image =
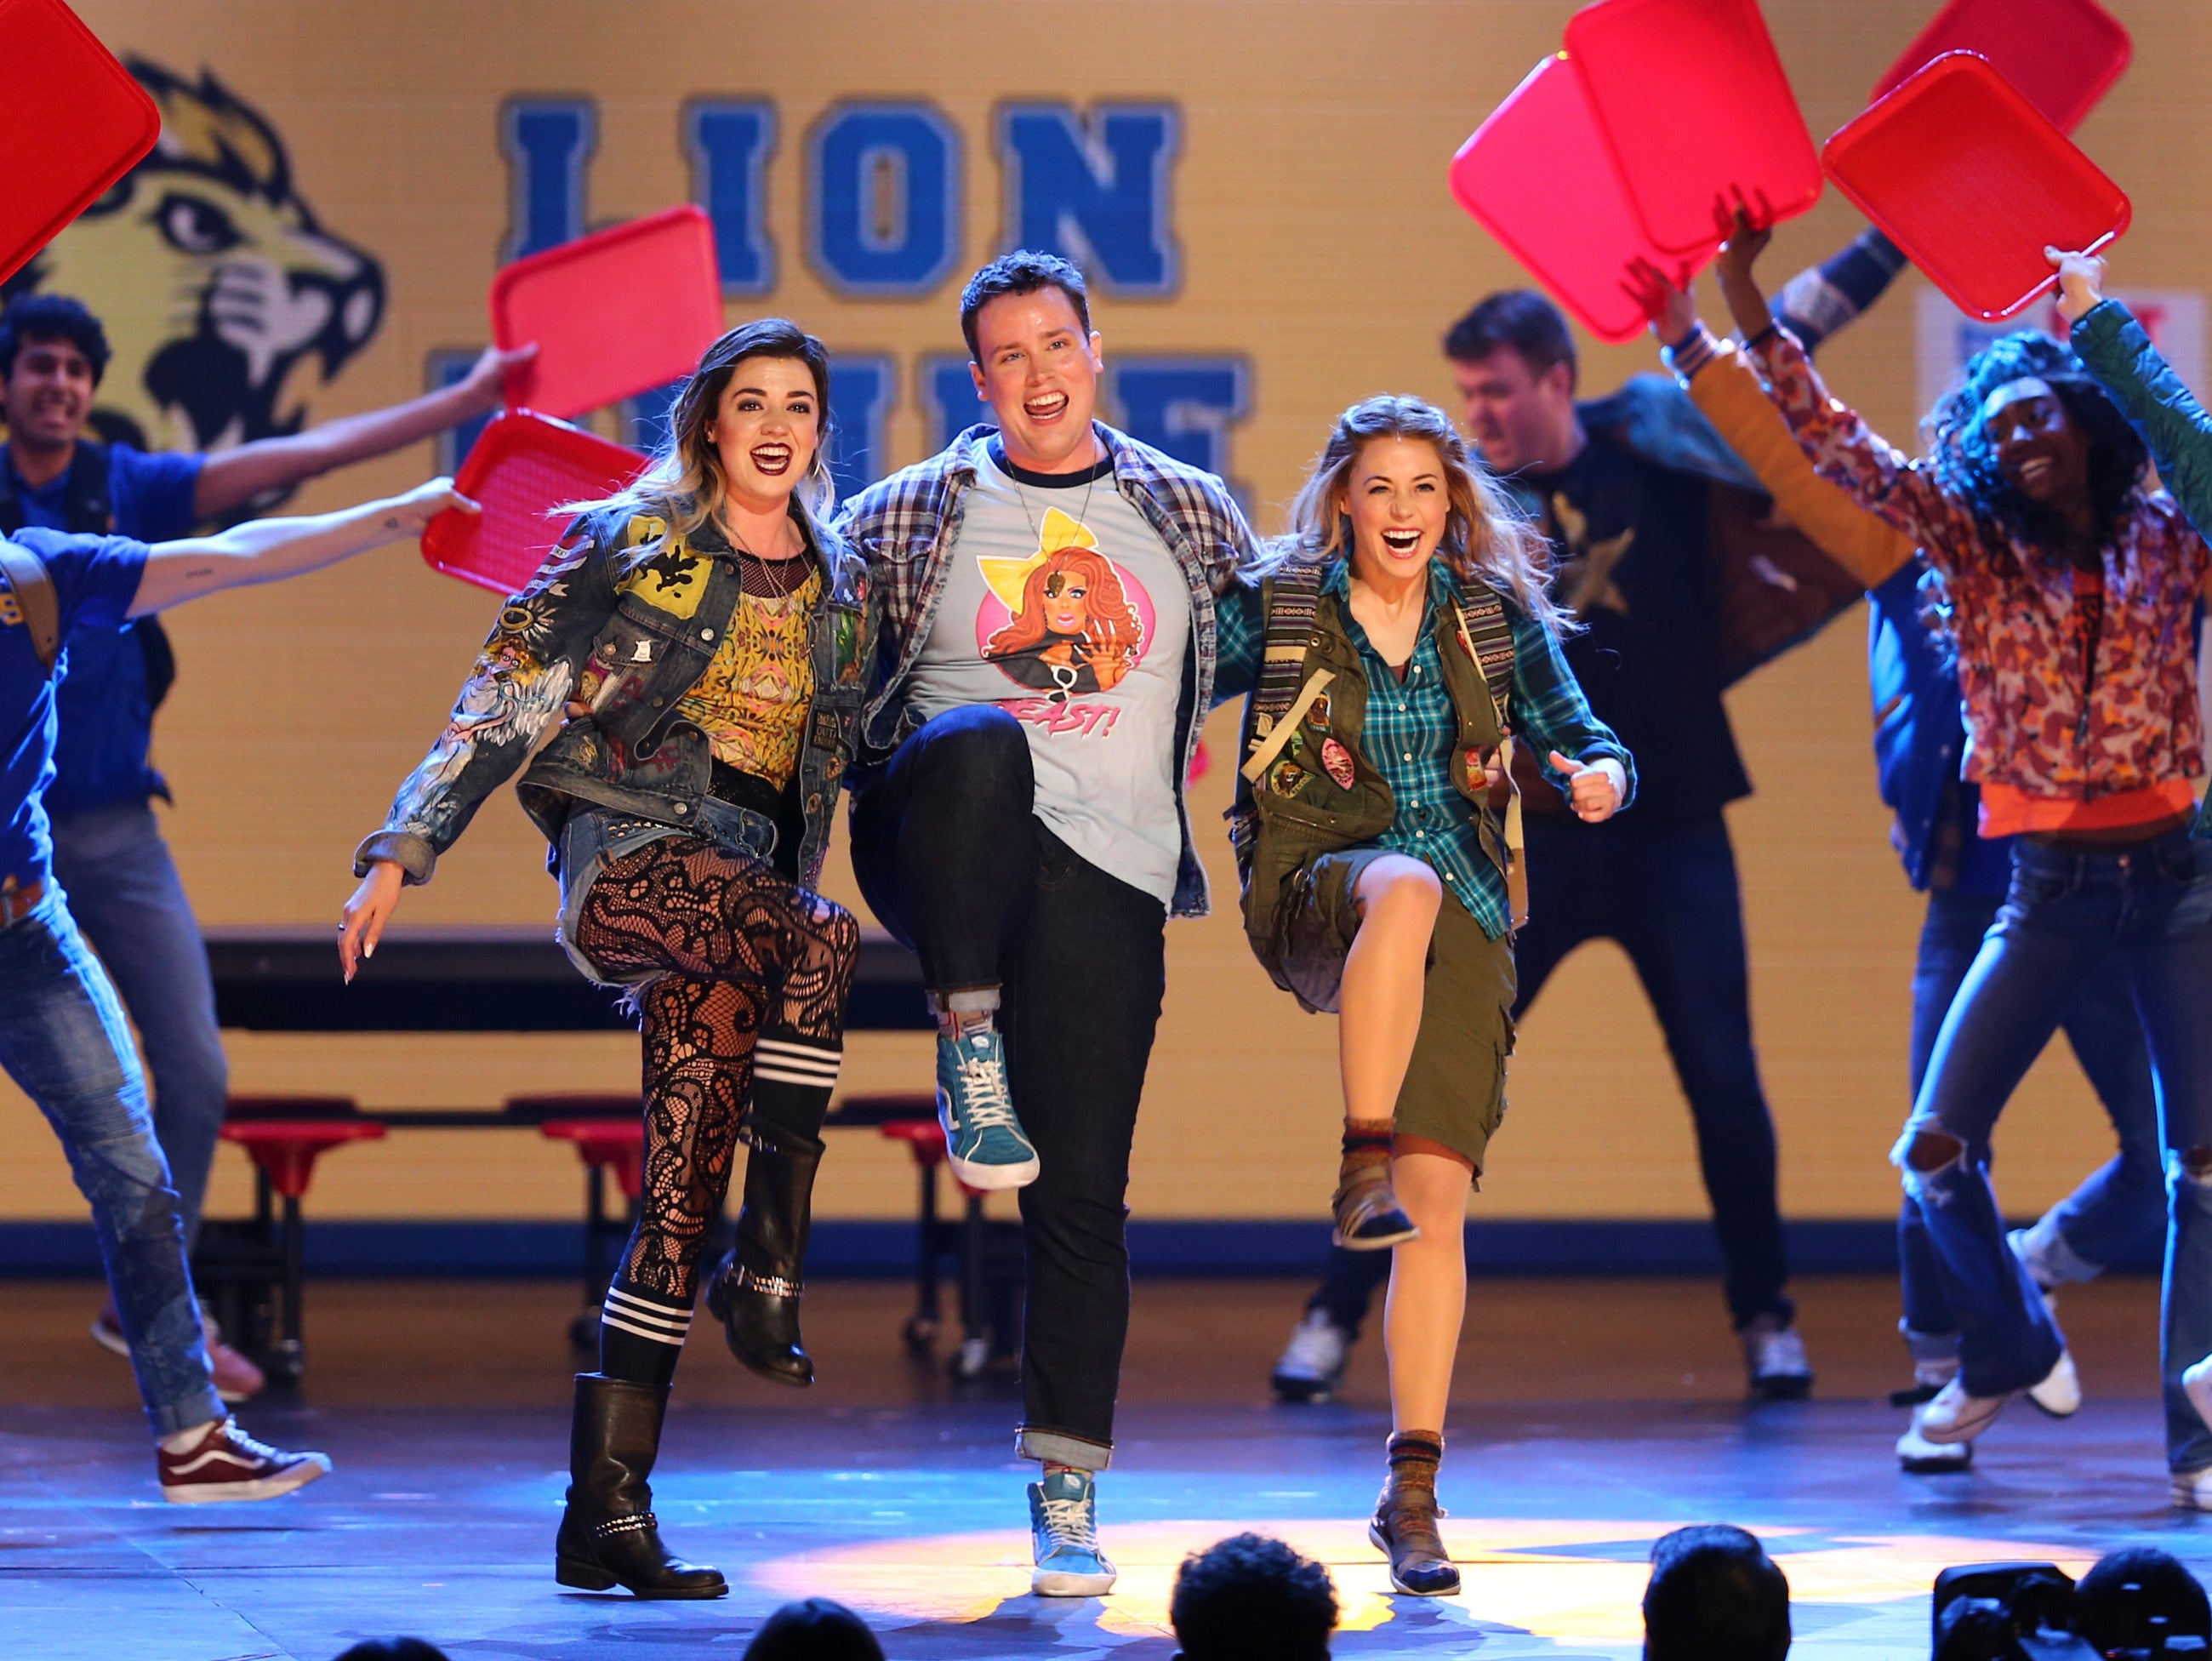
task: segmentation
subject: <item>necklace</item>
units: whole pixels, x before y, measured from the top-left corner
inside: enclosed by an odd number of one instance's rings
[[[1014,471],[1014,465],[1008,456],[1006,471],[1006,476],[1016,490],[1018,498],[1041,552],[1044,551],[1042,529],[1030,505],[1020,478]],[[1076,519],[1078,523],[1087,526],[1087,511],[1100,466],[1111,459],[1109,456],[1092,464],[1091,476],[1086,482],[1083,498]],[[1002,440],[1000,453],[1004,454]]]

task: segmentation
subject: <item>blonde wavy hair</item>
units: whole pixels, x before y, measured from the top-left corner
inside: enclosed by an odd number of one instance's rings
[[[1548,545],[1534,525],[1474,461],[1465,443],[1443,411],[1416,397],[1385,394],[1365,399],[1340,415],[1291,508],[1291,527],[1252,562],[1251,575],[1257,579],[1292,563],[1329,565],[1350,559],[1352,540],[1352,522],[1342,507],[1361,453],[1374,440],[1395,438],[1425,442],[1434,450],[1444,479],[1449,506],[1445,529],[1435,555],[1462,584],[1486,583],[1504,593],[1527,614],[1559,636],[1579,631],[1579,626],[1550,598]]]
[[[835,488],[825,460],[833,429],[830,406],[830,356],[823,344],[787,319],[766,317],[733,328],[708,347],[669,411],[669,434],[642,474],[625,488],[605,497],[564,504],[559,511],[584,515],[619,509],[665,520],[673,536],[687,537],[715,517],[727,494],[718,451],[706,435],[733,372],[746,359],[763,357],[794,360],[805,364],[814,382],[818,432],[814,456],[793,494],[813,525],[824,521],[835,504]]]

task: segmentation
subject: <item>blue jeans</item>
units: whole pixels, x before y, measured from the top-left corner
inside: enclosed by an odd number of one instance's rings
[[[2046,1263],[2069,1281],[2088,1280],[2109,1265],[2147,1256],[2162,1243],[2166,1211],[2164,1158],[2159,1138],[2156,1098],[2149,1060],[2128,986],[2116,974],[2094,977],[2077,988],[2060,1017],[2060,1025],[2114,1126],[2118,1151],[2035,1225]],[[1913,978],[1911,1082],[1917,1098],[1942,1023],[1998,914],[2001,902],[1993,897],[1949,891],[1931,891]],[[1957,1330],[1941,1285],[1919,1205],[1907,1196],[1899,1214],[1900,1266],[1906,1335],[1917,1357],[1956,1352]]]
[[[212,1386],[199,1315],[184,1250],[179,1199],[147,1108],[143,1082],[116,994],[76,929],[57,885],[29,915],[0,931],[0,1065],[53,1125],[91,1214],[149,1421],[157,1438],[222,1418],[226,1413]]]
[[[1942,1026],[1922,1089],[1896,1149],[1908,1197],[1918,1203],[1939,1287],[1960,1331],[1961,1380],[1973,1395],[2000,1395],[2036,1383],[2056,1361],[2062,1341],[2025,1271],[2007,1245],[1984,1153],[2005,1104],[2093,977],[2122,977],[2129,989],[2153,1061],[2165,1147],[2208,1153],[2201,1160],[2168,1159],[2169,1217],[2161,1338],[2169,1463],[2181,1472],[2212,1466],[2212,1434],[2180,1389],[2180,1373],[2212,1350],[2212,846],[2178,831],[2157,841],[2103,852],[2059,851],[2023,842],[2015,847],[2011,891]]]
[[[149,802],[138,800],[53,816],[53,866],[78,926],[94,948],[137,1031],[152,1087],[155,1131],[169,1165],[188,1252],[197,1241],[206,1190],[224,1116],[228,1080],[205,945]]]

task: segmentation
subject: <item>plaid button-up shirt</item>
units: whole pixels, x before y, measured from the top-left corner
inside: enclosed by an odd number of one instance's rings
[[[881,480],[842,506],[835,526],[869,562],[872,597],[878,609],[878,654],[860,724],[862,763],[881,760],[920,724],[905,703],[905,686],[933,626],[963,517],[964,495],[975,484],[982,447],[994,429],[981,424],[963,433],[940,453]],[[1141,514],[1183,573],[1189,587],[1191,640],[1178,725],[1177,802],[1183,843],[1170,916],[1205,916],[1209,904],[1206,874],[1195,850],[1184,788],[1206,712],[1212,705],[1217,651],[1215,598],[1232,584],[1237,567],[1256,548],[1256,539],[1222,480],[1096,422],[1094,430],[1113,460],[1115,489]]]
[[[1349,610],[1348,567],[1340,561],[1322,581],[1322,592],[1337,596],[1369,685],[1358,749],[1383,777],[1396,806],[1393,824],[1371,844],[1409,855],[1431,866],[1491,939],[1508,932],[1510,900],[1504,875],[1481,849],[1470,804],[1453,784],[1449,768],[1457,745],[1458,721],[1442,672],[1437,620],[1460,590],[1442,564],[1431,564],[1429,609],[1403,682],[1377,653]],[[1516,741],[1532,749],[1548,778],[1565,783],[1547,759],[1553,750],[1589,764],[1609,757],[1623,764],[1632,800],[1635,776],[1632,759],[1610,728],[1595,718],[1552,634],[1509,600],[1505,609],[1516,646],[1512,691],[1507,716]],[[1266,633],[1257,587],[1242,587],[1221,603],[1221,685],[1224,697],[1249,691],[1257,680]]]

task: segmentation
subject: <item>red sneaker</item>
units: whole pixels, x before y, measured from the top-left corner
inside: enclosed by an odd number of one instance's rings
[[[330,1473],[332,1465],[327,1456],[319,1452],[292,1453],[265,1445],[244,1433],[231,1418],[210,1422],[202,1438],[176,1454],[157,1446],[157,1463],[163,1498],[171,1504],[257,1500],[278,1497]]]
[[[204,1338],[210,1360],[212,1383],[222,1402],[234,1405],[250,1400],[266,1386],[264,1372],[243,1354],[223,1341],[218,1323],[203,1305],[202,1312]],[[127,1360],[131,1353],[112,1298],[104,1306],[91,1326],[91,1335],[102,1348]]]

